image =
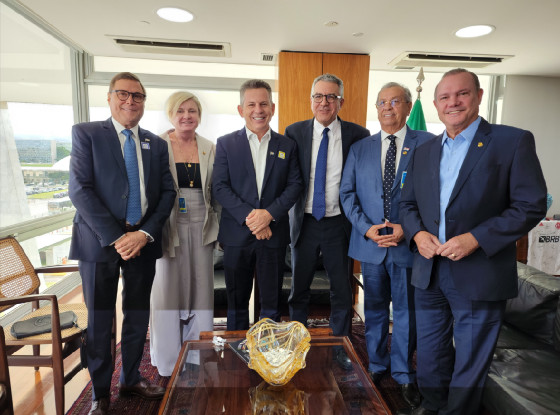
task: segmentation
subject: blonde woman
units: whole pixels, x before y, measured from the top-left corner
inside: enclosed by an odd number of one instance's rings
[[[151,294],[150,335],[150,351],[152,365],[157,366],[160,376],[171,376],[182,345],[185,340],[198,339],[200,331],[213,330],[213,248],[218,232],[219,207],[212,198],[211,184],[215,150],[215,144],[195,133],[201,119],[201,105],[197,97],[189,92],[181,91],[171,94],[166,104],[166,113],[174,128],[160,135],[168,143],[170,168],[177,192],[176,202],[169,219],[163,229],[163,257],[156,262],[156,273]]]

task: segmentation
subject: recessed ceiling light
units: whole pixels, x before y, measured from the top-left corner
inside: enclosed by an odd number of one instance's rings
[[[464,27],[455,32],[455,36],[463,38],[470,38],[484,36],[494,31],[495,27],[488,25],[474,25],[472,26]]]
[[[158,16],[166,20],[173,22],[190,22],[194,18],[193,14],[183,9],[171,7],[164,7],[166,8],[161,8],[157,10]]]

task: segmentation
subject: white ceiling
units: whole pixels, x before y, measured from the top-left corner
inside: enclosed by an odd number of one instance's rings
[[[501,63],[475,70],[479,73],[551,76],[560,77],[560,0],[472,0],[467,2],[432,0],[417,1],[339,0],[69,0],[19,0],[22,4],[50,25],[92,55],[245,64],[261,64],[261,53],[277,54],[281,50],[370,54],[372,70],[391,70],[390,62],[403,52],[412,51],[435,53],[495,54],[514,56]],[[142,38],[190,41],[225,42],[231,43],[231,58],[182,57],[175,55],[162,55],[126,53],[116,46],[108,35]],[[196,16],[191,23],[173,23],[162,20],[154,12],[161,6],[173,6],[185,8]],[[475,39],[458,39],[453,33],[461,27],[475,24],[491,24],[497,29],[488,36]],[[338,21],[338,26],[328,27],[323,24],[328,21]],[[363,33],[359,38],[353,33]]]

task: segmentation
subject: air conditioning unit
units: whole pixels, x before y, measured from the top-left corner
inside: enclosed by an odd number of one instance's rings
[[[163,54],[183,55],[190,56],[217,57],[231,57],[231,48],[230,44],[225,42],[221,43],[216,43],[200,41],[171,40],[165,39],[134,38],[110,35],[106,35],[121,49],[127,52],[136,53]]]
[[[396,69],[413,69],[417,67],[432,67],[437,68],[446,67],[483,68],[493,64],[500,63],[514,55],[496,55],[474,54],[437,53],[427,52],[404,52],[389,63],[392,66]]]

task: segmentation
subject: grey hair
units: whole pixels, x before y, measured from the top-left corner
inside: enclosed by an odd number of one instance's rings
[[[340,95],[343,99],[344,95],[344,90],[343,81],[335,75],[327,73],[325,73],[315,78],[312,85],[311,91],[311,95],[315,94],[314,93],[314,88],[317,82],[321,81],[330,82],[337,84],[339,88],[340,94]]]
[[[240,89],[240,105],[243,106],[245,97],[244,96],[246,90],[251,89],[258,89],[263,88],[267,90],[269,97],[270,104],[273,104],[272,95],[272,90],[270,85],[266,81],[258,79],[252,79],[244,82]]]
[[[400,88],[404,91],[406,102],[412,102],[412,95],[409,89],[405,86],[399,83],[395,82],[389,82],[384,85],[383,85],[378,93],[377,97],[377,101],[379,99],[379,95],[382,91],[386,89],[395,87]]]

